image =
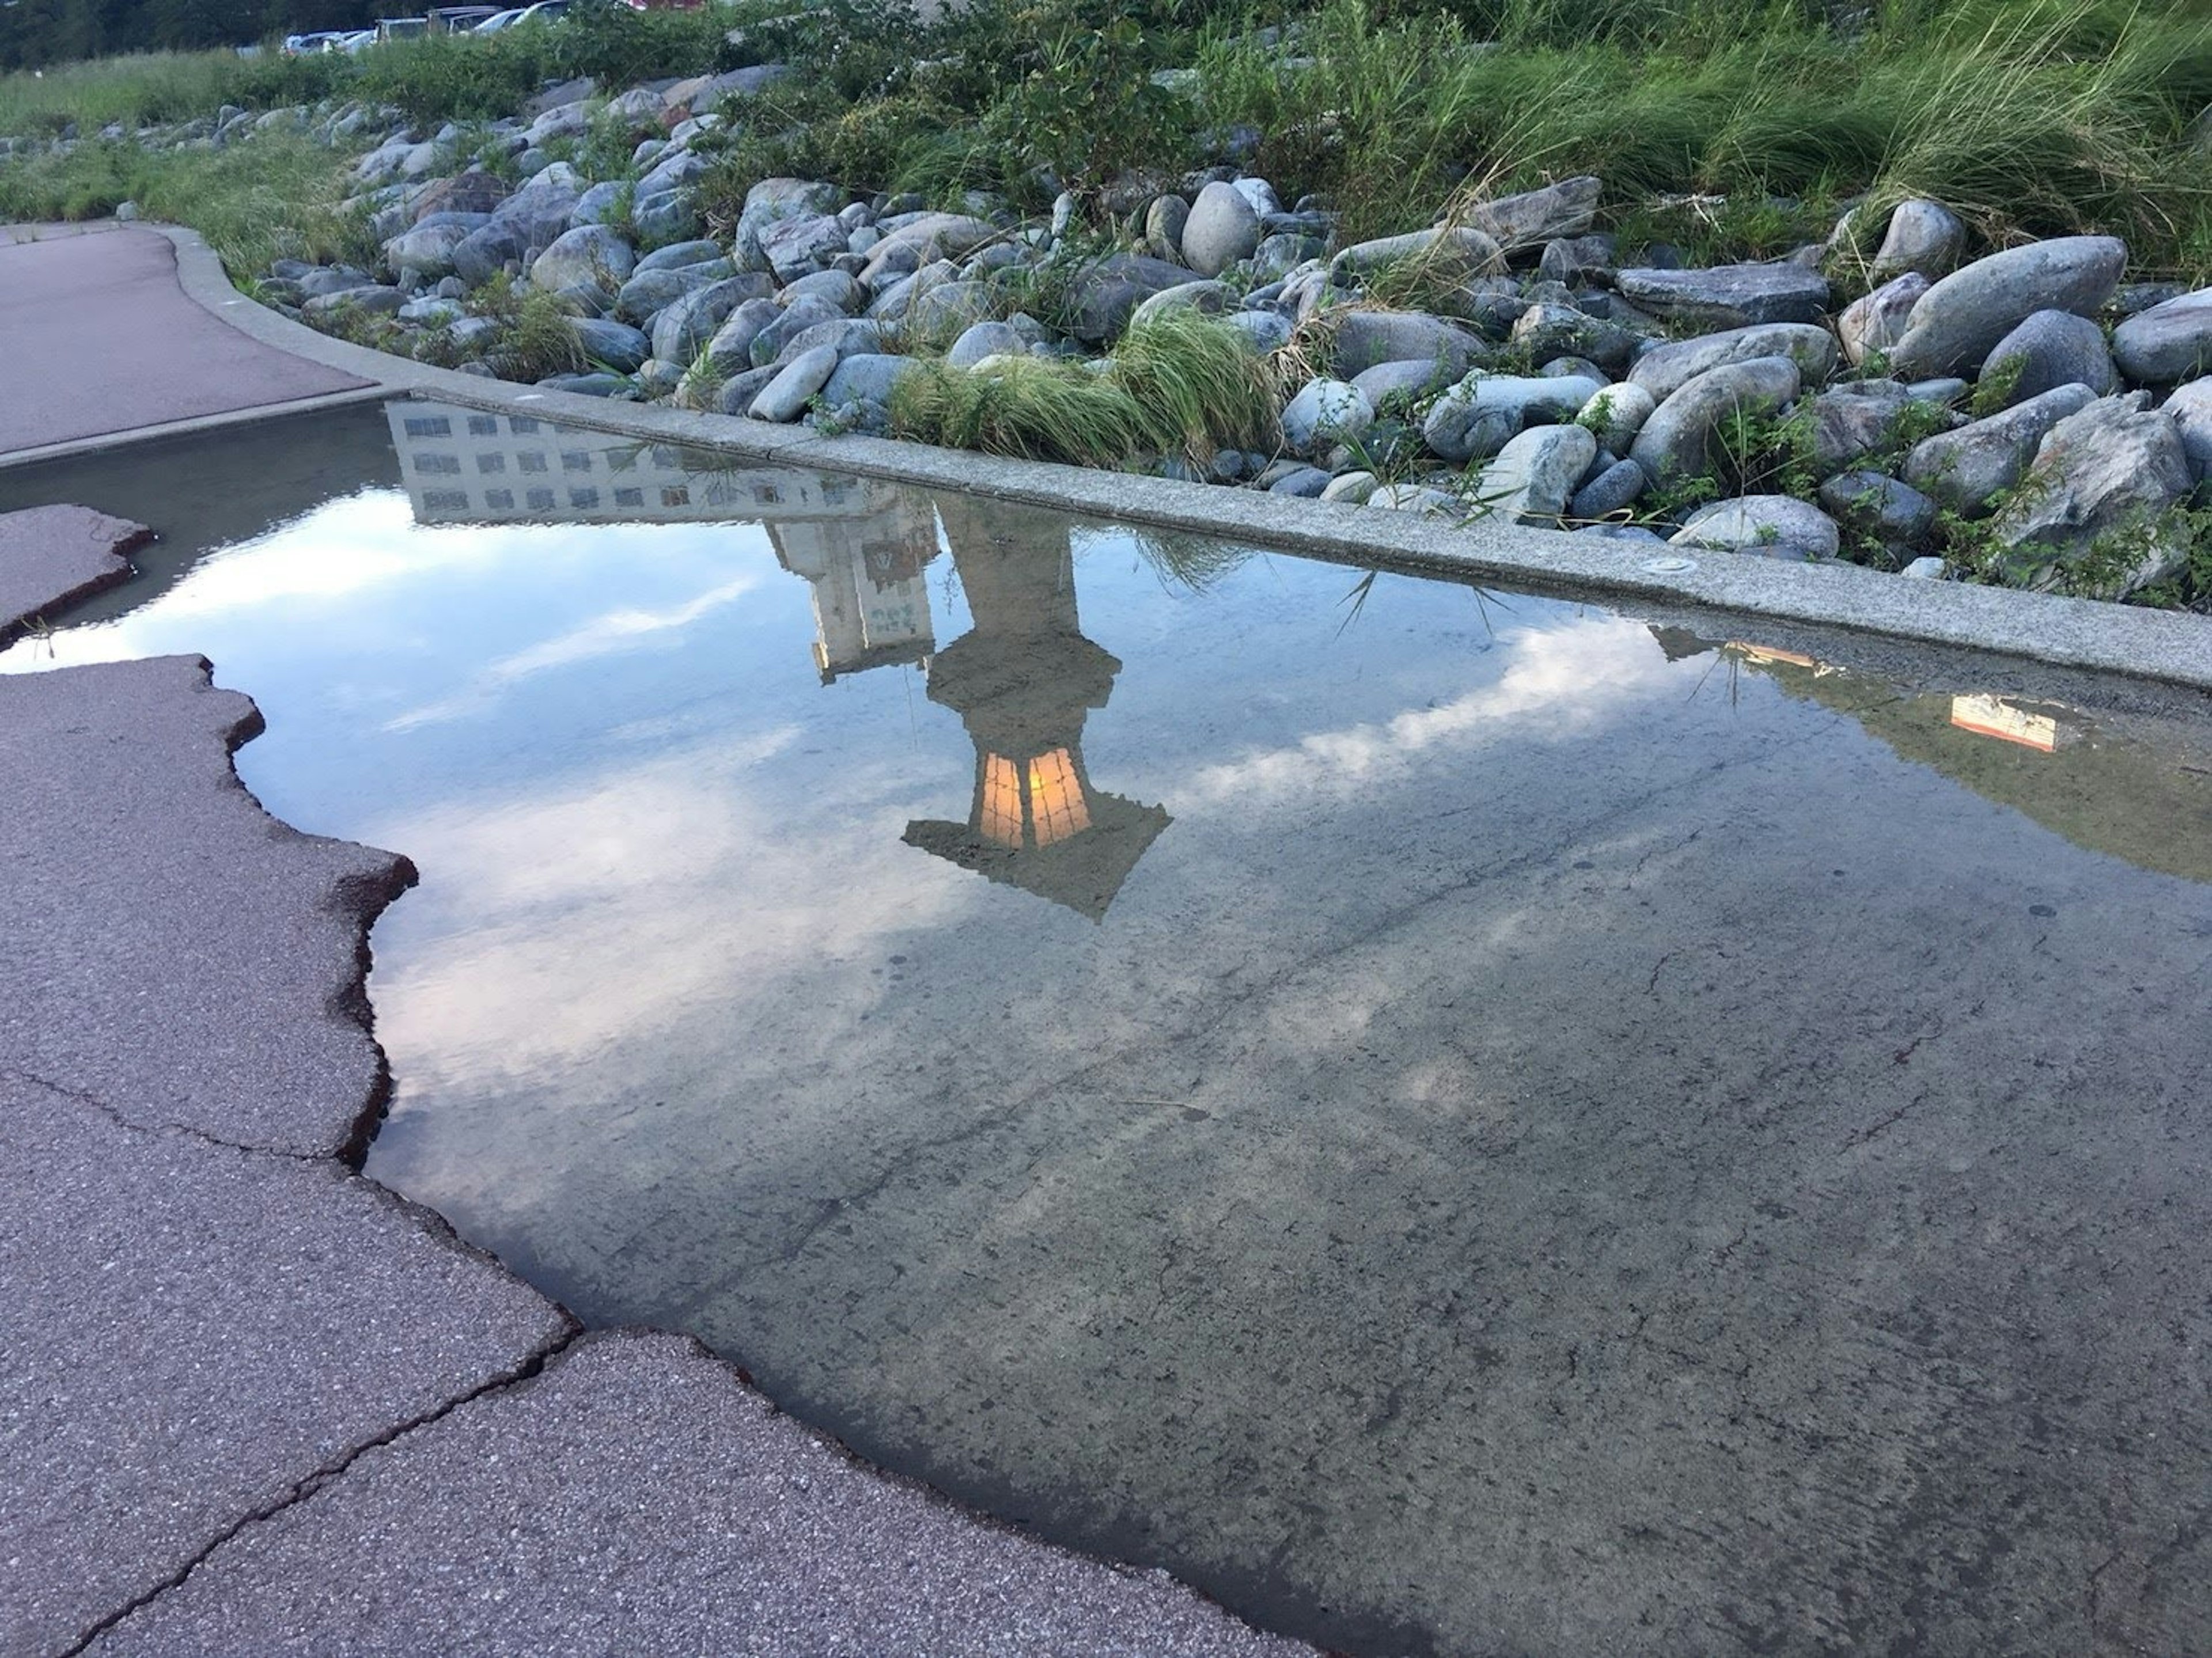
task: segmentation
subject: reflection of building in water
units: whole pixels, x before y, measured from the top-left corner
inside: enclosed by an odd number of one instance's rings
[[[386,409],[416,518],[424,524],[751,521],[763,525],[782,566],[811,583],[817,629],[815,662],[824,680],[879,664],[924,660],[934,642],[923,569],[938,551],[933,521],[927,498],[897,486],[783,467],[735,467],[707,452],[665,444],[640,444],[526,416],[486,413],[428,402],[395,401]]]
[[[1018,885],[1099,920],[1150,844],[1171,820],[1165,811],[1097,790],[1090,778],[1081,750],[1087,711],[1105,706],[1121,664],[1079,631],[1068,525],[1050,513],[947,495],[937,502],[975,624],[968,634],[938,652],[928,667],[928,697],[960,714],[977,751],[971,808],[968,822],[918,821],[907,825],[907,842],[998,881]]]

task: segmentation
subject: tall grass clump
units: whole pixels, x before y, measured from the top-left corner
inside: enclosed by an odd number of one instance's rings
[[[1167,310],[1131,325],[1100,368],[1027,357],[1005,359],[979,371],[955,368],[938,361],[919,364],[900,378],[894,389],[890,411],[895,434],[945,446],[1107,468],[1168,452],[1202,462],[1221,447],[1273,446],[1276,433],[1277,391],[1265,360],[1229,325],[1186,307]]]

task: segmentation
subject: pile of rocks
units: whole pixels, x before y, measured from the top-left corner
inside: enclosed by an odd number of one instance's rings
[[[1486,517],[1790,559],[1844,556],[1920,576],[1950,573],[1936,551],[1972,544],[1978,573],[2118,598],[2172,576],[2189,555],[2189,519],[2212,452],[2212,293],[2123,283],[2128,250],[2111,237],[2069,237],[2010,248],[1965,265],[1966,228],[1933,201],[1896,208],[1869,267],[1873,290],[1843,306],[1826,272],[1847,264],[1856,228],[1778,262],[1686,270],[1667,247],[1624,248],[1595,226],[1600,181],[1583,177],[1486,203],[1435,229],[1342,247],[1324,203],[1282,203],[1267,181],[1222,167],[1106,195],[1114,246],[1079,228],[1077,202],[1063,195],[1048,222],[1023,223],[988,196],[954,213],[793,178],[755,183],[733,224],[706,225],[694,196],[719,124],[712,106],[783,72],[774,66],[637,88],[587,105],[588,85],[555,89],[532,113],[474,133],[390,131],[355,169],[383,251],[377,270],[276,266],[262,292],[313,322],[376,316],[388,347],[498,373],[502,325],[471,303],[488,279],[556,297],[588,369],[541,382],[580,392],[676,401],[735,416],[882,431],[891,386],[925,355],[988,376],[1010,355],[1097,360],[1137,315],[1177,305],[1218,314],[1285,368],[1279,446],[1150,462],[1171,476],[1465,519]],[[550,151],[611,125],[631,147],[625,178],[594,180]],[[1788,451],[1787,493],[1729,494],[1748,434]]]

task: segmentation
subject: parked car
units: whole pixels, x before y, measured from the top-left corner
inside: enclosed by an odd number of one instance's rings
[[[426,16],[382,19],[376,24],[375,35],[380,43],[404,39],[419,38],[429,32],[429,21]]]
[[[522,15],[516,20],[516,26],[535,22],[549,23],[556,21],[565,15],[569,7],[570,0],[537,0],[536,3],[532,4],[524,9]]]
[[[294,57],[317,53],[326,50],[330,44],[342,38],[346,31],[321,31],[290,35],[284,38],[282,47],[284,55]]]
[[[469,32],[496,13],[498,7],[483,4],[433,7],[428,13],[430,33],[447,34]]]
[[[376,41],[378,38],[375,29],[364,29],[343,33],[325,45],[323,51],[355,55]]]
[[[495,13],[474,27],[473,33],[485,34],[501,32],[521,18],[527,7],[514,7]]]

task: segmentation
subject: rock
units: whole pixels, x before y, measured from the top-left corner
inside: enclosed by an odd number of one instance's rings
[[[1911,399],[1906,387],[1893,380],[1848,383],[1807,400],[1800,406],[1809,424],[1812,459],[1823,476],[1840,470],[1888,446],[1899,416]]]
[[[1278,349],[1289,343],[1293,329],[1289,319],[1272,312],[1242,311],[1231,313],[1228,321],[1249,338],[1255,350],[1265,353]]]
[[[408,295],[398,288],[374,284],[344,289],[307,300],[301,309],[310,317],[325,317],[351,310],[374,314],[393,315],[407,302]]]
[[[1932,281],[1951,273],[1965,253],[1968,235],[1965,225],[1942,204],[1925,198],[1911,198],[1899,203],[1893,213],[1883,240],[1869,267],[1869,276],[1878,282],[1906,272],[1915,272]]]
[[[778,177],[762,180],[750,187],[732,234],[733,258],[757,255],[763,234],[783,220],[833,215],[842,195],[836,186],[827,182]]]
[[[495,220],[470,233],[451,248],[448,258],[453,273],[473,288],[506,269],[510,263],[519,264],[526,249],[518,231]]]
[[[1335,444],[1360,437],[1373,422],[1375,410],[1368,398],[1356,387],[1339,380],[1319,378],[1309,381],[1291,399],[1280,417],[1284,441],[1293,452],[1306,455],[1319,454]]]
[[[1347,309],[1335,313],[1331,367],[1334,375],[1347,380],[1378,364],[1420,359],[1438,364],[1457,379],[1492,355],[1487,344],[1468,330],[1425,313]]]
[[[1295,467],[1267,486],[1268,493],[1316,500],[1323,495],[1331,482],[1331,476],[1327,471],[1310,465]]]
[[[771,299],[757,298],[743,301],[732,309],[714,333],[704,349],[712,373],[726,380],[752,367],[751,346],[763,330],[782,317],[784,309]]]
[[[708,164],[705,157],[687,149],[662,155],[637,180],[634,191],[639,199],[677,191],[690,185],[707,172]],[[782,198],[796,201],[817,201],[834,204],[835,196],[817,190],[799,198]]]
[[[631,222],[639,237],[645,241],[665,241],[696,237],[702,225],[698,212],[687,194],[676,191],[638,197],[632,210]]]
[[[1310,259],[1317,258],[1327,246],[1321,238],[1295,233],[1280,233],[1264,237],[1249,263],[1255,276],[1263,279],[1281,278]]]
[[[1578,281],[1610,282],[1618,270],[1618,240],[1612,234],[1600,234],[1555,238],[1545,246],[1537,268],[1540,279],[1570,284]]]
[[[1924,440],[1911,451],[1900,471],[1904,480],[1951,509],[1970,518],[1987,517],[1992,511],[1991,497],[2019,485],[2043,438],[2061,421],[2096,400],[2087,386],[2058,387],[1991,416]]]
[[[2081,384],[2100,397],[2117,390],[2115,369],[2101,327],[2094,321],[2063,311],[2047,310],[2033,313],[1992,348],[1978,374],[1978,396],[1995,398],[2008,381],[1999,406],[2009,406],[2063,385]]]
[[[2180,283],[2166,282],[2120,283],[2104,310],[2121,319],[2131,318],[2160,305],[2180,297],[2187,291]]]
[[[1782,559],[1833,558],[1841,546],[1838,525],[1817,507],[1789,495],[1753,495],[1712,503],[1692,513],[1669,542],[1672,545],[1752,553]]]
[[[1912,559],[1898,573],[1902,576],[1920,580],[1942,580],[1948,575],[1948,567],[1942,558],[1932,556],[1924,556]]]
[[[2199,483],[2212,476],[2212,378],[2197,380],[2173,391],[2163,406],[2163,410],[2175,423],[2193,475]]]
[[[1826,311],[1831,300],[1828,282],[1817,272],[1787,262],[1727,265],[1697,270],[1639,269],[1620,270],[1616,280],[1620,293],[1637,306],[1660,317],[1718,329],[1741,328],[1758,323],[1814,323]]]
[[[1003,321],[984,321],[973,324],[957,338],[946,353],[945,362],[955,367],[970,367],[993,355],[1020,355],[1027,350],[1027,344],[1019,332]]]
[[[1389,484],[1378,487],[1368,496],[1367,506],[1461,521],[1471,515],[1468,504],[1455,495],[1435,487],[1409,484]]]
[[[749,349],[754,367],[765,366],[776,360],[786,343],[807,329],[830,320],[846,320],[839,311],[827,301],[810,295],[793,301],[754,336]]]
[[[1968,382],[1954,376],[1914,381],[1906,387],[1911,400],[1932,404],[1946,408],[1954,408],[1964,400],[1970,388]]]
[[[763,273],[744,273],[707,284],[676,300],[654,318],[651,330],[653,357],[687,366],[715,334],[732,311],[747,299],[767,297],[773,287]]]
[[[1262,220],[1282,215],[1283,210],[1279,199],[1270,182],[1263,178],[1247,175],[1230,179],[1231,186],[1243,197],[1255,213]]]
[[[696,266],[722,260],[721,250],[718,244],[707,239],[680,242],[660,248],[641,258],[635,267],[634,275],[641,275],[660,270]],[[734,274],[726,270],[723,275]]]
[[[818,322],[787,338],[776,352],[772,366],[781,367],[805,350],[825,345],[836,350],[841,360],[853,355],[885,354],[887,349],[881,325],[868,319],[838,318]]]
[[[1472,374],[1437,400],[1423,421],[1423,438],[1433,453],[1456,463],[1497,453],[1534,416],[1557,421],[1572,416],[1602,388],[1595,381],[1571,377],[1522,377]]]
[[[1361,242],[1338,252],[1329,269],[1329,282],[1339,287],[1351,287],[1366,274],[1381,268],[1416,261],[1441,283],[1450,285],[1504,268],[1503,252],[1496,239],[1483,230],[1464,227],[1449,227]]]
[[[910,257],[921,264],[939,258],[959,258],[1000,235],[998,227],[985,220],[965,215],[933,212],[921,214],[892,228],[890,220],[878,222],[883,236],[868,252],[868,263],[860,276],[864,282],[872,282],[872,273],[884,268],[887,261]]]
[[[885,354],[847,356],[837,364],[822,393],[823,402],[835,409],[850,403],[888,404],[897,380],[915,367],[913,358]]]
[[[1577,536],[1627,543],[1641,546],[1664,545],[1664,539],[1645,525],[1608,523],[1587,525],[1572,531]]]
[[[1860,469],[1829,477],[1820,485],[1818,494],[1822,507],[1838,521],[1859,534],[1873,537],[1887,545],[1909,545],[1923,541],[1934,527],[1939,509],[1936,501],[1908,484],[1878,471]]]
[[[1628,507],[1644,492],[1648,481],[1640,465],[1632,459],[1620,459],[1604,468],[1574,494],[1568,507],[1568,515],[1576,519],[1587,521],[1601,519]]]
[[[439,212],[453,211],[491,213],[513,192],[508,182],[494,173],[472,168],[428,184],[413,201],[411,210],[416,223]]]
[[[1164,195],[1155,198],[1147,210],[1145,226],[1145,252],[1156,258],[1172,262],[1182,261],[1182,238],[1189,216],[1190,205],[1179,195]]]
[[[507,227],[526,248],[545,248],[567,228],[586,184],[569,164],[554,161],[538,173],[495,207],[492,224]]]
[[[790,216],[769,225],[759,234],[759,244],[764,260],[780,282],[790,282],[819,267],[830,258],[844,252],[848,232],[835,216],[825,214]]]
[[[1656,408],[1658,401],[1649,390],[1631,381],[1601,388],[1576,415],[1577,422],[1590,429],[1602,448],[1617,453],[1628,447]]]
[[[646,326],[660,313],[683,297],[734,275],[726,260],[717,259],[698,264],[653,270],[639,267],[617,293],[614,312],[618,318],[640,326]]]
[[[829,380],[840,362],[836,349],[825,346],[805,351],[783,367],[755,398],[747,411],[753,419],[779,422],[795,421]]]
[[[1825,328],[1808,324],[1783,323],[1747,326],[1662,345],[1641,356],[1628,371],[1628,379],[1661,404],[1692,379],[1725,365],[1769,357],[1787,357],[1797,365],[1802,385],[1823,385],[1835,369],[1837,341]]]
[[[2212,371],[2212,288],[2172,298],[2127,319],[2114,331],[2112,352],[2120,369],[2134,381],[2162,386],[2194,379]]]
[[[627,185],[613,182],[604,182],[592,185],[582,193],[570,216],[570,226],[606,223],[614,215],[616,210],[631,192]]]
[[[572,319],[568,324],[587,360],[616,373],[628,374],[637,369],[649,354],[649,341],[642,331],[619,322],[601,319]]]
[[[635,387],[628,377],[599,372],[557,374],[540,380],[534,383],[542,388],[592,397],[626,398],[633,394]]]
[[[915,334],[923,338],[941,340],[953,337],[977,321],[990,319],[1000,303],[1000,291],[988,283],[969,281],[955,281],[933,284],[918,293],[906,312],[906,321]]]
[[[1352,504],[1364,504],[1376,491],[1379,482],[1373,473],[1364,471],[1357,471],[1341,474],[1333,478],[1322,490],[1319,499],[1327,501],[1341,501]]]
[[[412,300],[401,307],[396,314],[399,321],[434,328],[441,327],[460,319],[464,314],[462,307],[456,300],[435,296],[425,296]]]
[[[1140,302],[1130,318],[1133,325],[1170,309],[1180,307],[1194,309],[1206,314],[1219,315],[1228,311],[1236,296],[1231,289],[1218,281],[1203,280],[1184,282],[1155,294]]]
[[[864,296],[857,281],[844,270],[818,270],[799,278],[786,286],[781,297],[786,305],[799,297],[811,295],[827,301],[847,316],[855,314],[860,309]]]
[[[1539,303],[1527,309],[1511,327],[1510,342],[1539,360],[1569,353],[1585,360],[1611,376],[1625,371],[1645,337],[1616,324],[1591,317],[1572,306]]]
[[[599,288],[611,296],[616,294],[634,270],[635,254],[627,241],[604,225],[584,224],[562,234],[532,264],[530,273],[533,286],[556,290],[581,284]]]
[[[1588,230],[1594,221],[1602,191],[1599,178],[1581,175],[1540,189],[1475,205],[1468,215],[1468,224],[1506,248],[1536,246],[1558,238],[1577,236]]]
[[[1484,471],[1477,491],[1478,502],[1491,513],[1520,524],[1554,524],[1566,509],[1577,485],[1595,459],[1598,446],[1590,433],[1578,425],[1552,425],[1530,428],[1510,440]]]
[[[1206,185],[1189,208],[1181,241],[1184,264],[1200,275],[1212,278],[1236,262],[1249,258],[1258,246],[1261,234],[1259,216],[1246,197],[1229,184],[1216,182]]]
[[[1092,344],[1107,343],[1121,332],[1139,303],[1151,295],[1188,281],[1190,273],[1183,267],[1138,255],[1113,254],[1087,262],[1074,273],[1069,289],[1070,331],[1076,338]]]
[[[2092,317],[2112,292],[2126,261],[2126,246],[2115,238],[2087,235],[2036,242],[1989,256],[1933,284],[1911,308],[1905,332],[1887,355],[1900,379],[1960,373],[1982,361],[2005,335],[2035,312],[2053,309]]]
[[[2185,565],[2191,546],[2187,532],[2170,520],[2170,511],[2187,495],[2194,483],[2179,429],[2165,412],[2145,409],[2146,393],[2094,400],[2057,422],[2041,440],[2021,493],[1992,520],[1991,531],[2009,548],[2006,565],[2013,578],[2042,585],[2061,578],[2075,590],[2092,597],[2117,598],[2172,575]]]
[[[1846,307],[1836,321],[1837,333],[1846,359],[1855,366],[1866,362],[1871,353],[1885,358],[1904,335],[1910,313],[1930,285],[1917,273],[1907,273],[1872,291]]]
[[[398,277],[433,282],[454,271],[454,251],[474,233],[469,228],[448,223],[411,230],[383,244],[384,260]]]
[[[1796,398],[1802,380],[1796,364],[1787,357],[1764,357],[1721,366],[1692,379],[1659,404],[1634,440],[1630,453],[1655,483],[1707,476],[1713,471],[1712,440],[1723,422],[1740,415],[1769,415]]]
[[[1352,378],[1350,383],[1367,398],[1370,404],[1378,407],[1385,398],[1410,395],[1418,398],[1438,392],[1462,376],[1450,373],[1433,359],[1425,358],[1385,362],[1364,370]]]

